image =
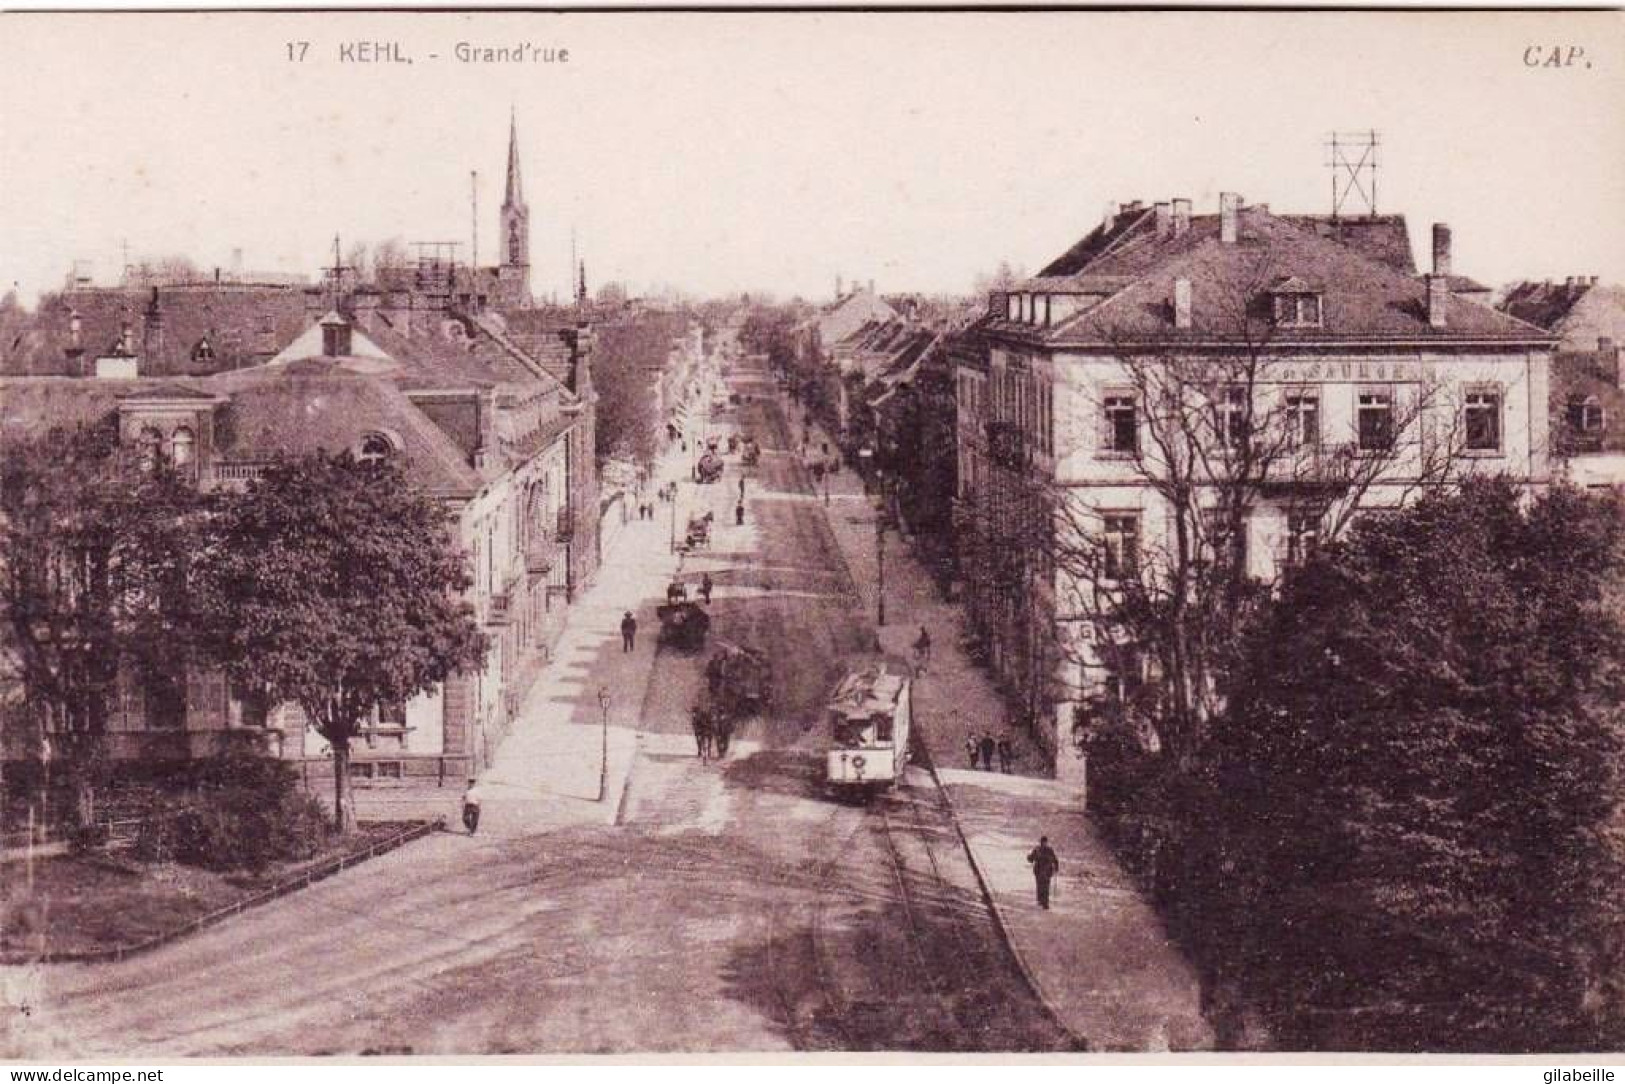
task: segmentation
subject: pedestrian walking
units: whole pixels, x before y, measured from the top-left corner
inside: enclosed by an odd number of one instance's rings
[[[733,720],[725,716],[714,717],[713,726],[717,759],[726,758],[731,741],[733,725]]]
[[[626,611],[620,624],[620,628],[623,641],[623,653],[629,653],[634,651],[637,622],[630,611]]]
[[[712,595],[714,585],[708,571],[703,574],[699,592],[705,604],[709,605]]]
[[[914,644],[914,649],[917,673],[922,675],[926,672],[931,656],[931,640],[926,628],[923,624],[920,628],[920,633]]]
[[[742,526],[744,522],[745,512],[745,506],[742,501],[736,505],[736,510],[735,517],[737,526]]]
[[[984,770],[991,771],[996,750],[996,741],[989,731],[983,734],[979,743],[981,765]]]
[[[1028,862],[1032,865],[1036,884],[1037,904],[1044,909],[1050,909],[1051,881],[1059,872],[1058,856],[1048,843],[1047,837],[1041,837],[1039,844],[1027,857]]]
[[[746,482],[745,476],[741,475],[739,479],[739,493],[740,499],[742,502],[745,496]]]
[[[966,738],[965,746],[969,761],[969,768],[976,769],[978,765],[979,753],[979,742],[974,735]]]
[[[481,809],[481,795],[476,778],[470,777],[462,799],[462,819],[468,835],[473,836],[476,832],[480,817]]]
[[[999,737],[997,744],[997,752],[1002,773],[1009,774],[1014,757],[1013,745],[1010,736],[1007,732]]]

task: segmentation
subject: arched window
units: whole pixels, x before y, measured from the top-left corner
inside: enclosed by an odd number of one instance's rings
[[[170,461],[175,467],[180,468],[192,463],[195,459],[196,441],[192,430],[186,427],[179,427],[172,435],[170,442]]]
[[[358,463],[365,466],[375,466],[383,464],[394,451],[393,443],[383,434],[374,433],[367,435],[363,438],[356,458]]]
[[[509,230],[509,258],[508,262],[512,265],[522,264],[520,239],[517,224],[511,224]]]
[[[150,427],[142,429],[137,440],[140,468],[145,471],[154,470],[163,460],[163,439],[161,433]]]
[[[214,349],[206,337],[198,342],[192,352],[192,360],[197,363],[208,363],[214,360]]]

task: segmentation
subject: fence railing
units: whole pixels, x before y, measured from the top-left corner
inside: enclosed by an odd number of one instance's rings
[[[430,821],[421,822],[369,845],[315,864],[274,884],[265,890],[207,913],[180,926],[137,942],[96,950],[35,953],[10,952],[0,953],[0,963],[116,962],[133,955],[149,951],[212,926],[226,919],[288,895],[334,875],[343,870],[395,849],[445,827],[445,818],[438,817]]]

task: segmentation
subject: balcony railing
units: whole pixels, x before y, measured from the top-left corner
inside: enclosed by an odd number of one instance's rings
[[[267,465],[263,462],[216,462],[211,469],[215,482],[230,482],[251,481],[260,477]]]

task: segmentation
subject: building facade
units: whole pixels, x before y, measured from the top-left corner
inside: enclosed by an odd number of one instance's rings
[[[1552,336],[1483,305],[1478,284],[1449,273],[1449,228],[1435,229],[1435,271],[1416,276],[1402,219],[1341,220],[1275,215],[1227,193],[1215,215],[1192,215],[1189,200],[1113,208],[1104,223],[1035,277],[989,299],[989,313],[955,343],[959,454],[957,519],[967,574],[967,609],[1036,741],[1055,751],[1068,746],[1075,706],[1092,696],[1117,695],[1144,675],[1118,672],[1132,653],[1102,651],[1101,599],[1122,578],[1185,548],[1186,532],[1236,555],[1247,574],[1267,584],[1281,565],[1348,521],[1354,508],[1397,507],[1422,488],[1473,471],[1504,473],[1533,486],[1551,478],[1547,424]],[[1177,492],[1198,514],[1187,527],[1168,496]]]

